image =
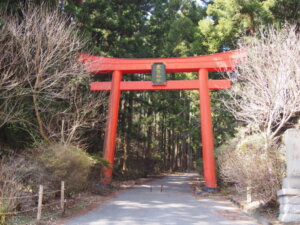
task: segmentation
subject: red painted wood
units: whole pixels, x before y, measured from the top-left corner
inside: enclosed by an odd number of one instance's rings
[[[114,160],[115,149],[117,129],[118,119],[119,106],[120,98],[120,84],[122,77],[122,73],[119,71],[114,71],[112,77],[112,89],[110,95],[108,114],[107,122],[106,126],[106,130],[104,146],[104,159],[108,160],[111,167],[104,167],[103,169],[102,184],[107,185],[111,183]]]
[[[224,89],[230,88],[230,81],[226,80],[208,80],[208,72],[223,71],[233,71],[237,63],[246,57],[246,50],[236,50],[210,55],[192,57],[178,58],[142,59],[131,59],[111,58],[84,54],[80,54],[78,61],[84,63],[88,72],[95,74],[105,74],[113,73],[113,77],[112,82],[91,82],[91,91],[111,91],[109,109],[104,147],[104,158],[108,160],[112,167],[114,160],[115,145],[117,128],[120,93],[122,91],[136,91],[169,90],[195,90],[199,89],[200,105],[200,115],[202,132],[202,136],[204,172],[204,177],[206,182],[206,186],[212,188],[216,188],[216,180],[215,169],[213,135],[209,90]],[[152,64],[160,62],[166,64],[166,72],[170,73],[177,72],[198,72],[199,80],[171,81],[167,81],[167,85],[161,86],[153,85],[151,81],[143,81],[121,82],[122,73],[150,73]],[[112,176],[112,168],[105,168],[103,171],[103,184],[110,184]]]
[[[150,73],[152,64],[161,62],[166,65],[166,72],[170,73],[177,72],[198,72],[199,69],[205,69],[211,72],[218,71],[228,71],[233,70],[236,65],[236,63],[245,57],[245,51],[239,50],[224,52],[210,55],[190,57],[176,58],[164,58],[142,59],[135,59],[113,58],[99,56],[95,56],[86,54],[80,54],[78,60],[85,64],[87,71],[94,74],[109,73],[118,70],[124,73]]]
[[[169,90],[198,90],[199,88],[199,81],[197,80],[175,80],[171,81],[167,81],[166,85],[163,85],[159,86],[155,85],[150,81],[126,81],[121,82],[120,86],[120,90],[123,91],[146,91]],[[229,80],[209,80],[208,83],[208,88],[211,90],[226,89],[230,89],[231,85]],[[110,91],[111,89],[112,82],[91,82],[90,86],[90,90],[93,91]]]
[[[208,71],[204,69],[200,69],[198,73],[199,79],[199,87],[200,109],[201,132],[202,138],[202,152],[203,156],[204,178],[207,187],[212,188],[216,188],[217,186],[216,180],[215,165],[214,153],[213,132],[211,114],[211,109],[209,91],[208,75]]]

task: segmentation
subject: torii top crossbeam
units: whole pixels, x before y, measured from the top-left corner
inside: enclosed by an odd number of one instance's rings
[[[106,74],[111,73],[114,71],[121,71],[124,73],[150,73],[152,64],[157,62],[161,62],[165,64],[167,73],[184,72],[197,72],[201,69],[205,69],[209,72],[224,71],[230,71],[234,69],[238,60],[244,55],[244,52],[240,50],[231,51],[209,55],[190,57],[174,58],[170,58],[134,59],[112,58],[108,57],[96,56],[85,54],[80,54],[79,61],[85,63],[87,71],[93,74]]]

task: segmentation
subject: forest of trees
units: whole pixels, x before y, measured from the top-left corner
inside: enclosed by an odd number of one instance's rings
[[[284,28],[288,24],[294,24],[294,32],[298,32],[300,24],[300,0],[139,0],[22,0],[2,0],[0,4],[0,45],[0,151],[2,156],[14,153],[23,154],[38,146],[53,145],[57,143],[64,143],[84,149],[94,158],[98,159],[102,155],[107,104],[109,93],[89,93],[89,81],[106,81],[112,78],[107,75],[88,75],[80,65],[75,66],[77,53],[81,52],[112,57],[129,58],[181,57],[203,55],[238,49],[241,37],[260,36],[261,29],[266,29],[271,25],[276,29]],[[198,93],[193,91],[167,91],[163,92],[123,92],[121,96],[114,175],[120,179],[134,178],[165,171],[178,171],[201,170],[201,142]],[[247,128],[247,134],[257,128],[250,123],[236,116],[223,104],[233,96],[224,91],[211,91],[212,112],[216,149]],[[192,73],[167,74],[167,80],[180,80],[197,79],[197,74]],[[122,80],[151,80],[151,74],[125,74]],[[210,79],[222,79],[224,74],[211,72]],[[52,15],[39,17],[39,13],[45,13]],[[35,12],[35,7],[47,9]],[[51,24],[43,26],[48,21],[55,21]],[[36,29],[35,37],[30,29]],[[39,19],[39,24],[34,24],[35,19]],[[294,120],[297,112],[293,111]],[[12,69],[6,69],[8,64]]]

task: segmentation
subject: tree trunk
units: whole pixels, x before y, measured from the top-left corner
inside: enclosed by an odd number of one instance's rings
[[[120,116],[121,122],[120,127],[121,133],[120,135],[121,139],[122,155],[121,159],[122,167],[122,172],[126,171],[127,169],[126,163],[127,153],[125,136],[126,128],[125,120],[126,116],[125,104],[125,100],[124,98],[121,102]]]
[[[132,117],[133,98],[133,94],[134,93],[130,92],[128,97],[127,112],[126,117],[127,127],[126,131],[124,135],[125,137],[124,149],[123,160],[124,158],[123,165],[123,171],[125,171],[127,170],[128,156],[128,152],[130,151],[131,141],[131,134],[130,136],[132,129],[132,121],[133,115]]]
[[[51,142],[47,135],[46,134],[45,130],[44,129],[43,124],[40,113],[39,114],[38,104],[37,95],[34,89],[33,97],[32,95],[33,99],[33,102],[35,113],[36,118],[38,125],[39,132],[41,136],[44,140],[45,142],[46,140],[46,143],[50,144]]]

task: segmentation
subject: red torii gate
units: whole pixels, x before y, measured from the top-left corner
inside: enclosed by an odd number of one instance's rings
[[[112,74],[112,82],[91,82],[91,91],[111,91],[110,96],[105,138],[104,145],[104,158],[109,161],[112,167],[114,162],[115,146],[117,129],[120,95],[121,91],[143,91],[166,90],[199,90],[200,106],[200,116],[202,132],[202,147],[204,174],[205,183],[207,188],[213,190],[217,187],[215,169],[213,133],[209,90],[230,89],[230,80],[208,80],[208,72],[227,71],[233,71],[237,62],[244,57],[244,52],[239,50],[225,52],[203,56],[176,58],[138,59],[131,59],[113,58],[80,54],[79,61],[85,64],[87,71],[93,74]],[[162,85],[156,85],[149,81],[122,81],[122,74],[126,73],[130,74],[137,73],[151,73],[152,67],[154,63],[163,63],[167,73],[186,72],[198,72],[198,80],[179,80],[167,81]],[[103,177],[102,184],[107,185],[111,184],[112,174],[112,168],[105,167],[103,171]]]

